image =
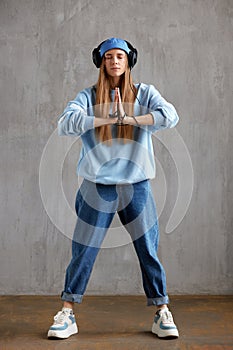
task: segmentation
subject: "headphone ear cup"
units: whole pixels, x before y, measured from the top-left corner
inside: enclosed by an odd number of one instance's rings
[[[137,51],[134,47],[132,51],[130,51],[130,60],[129,58],[130,64],[130,68],[132,69],[135,65],[137,62]]]
[[[99,46],[93,50],[92,55],[93,62],[97,68],[100,68],[101,62],[102,61],[101,58],[99,50]]]
[[[127,44],[130,50],[130,51],[128,55],[128,61],[130,69],[132,69],[135,65],[137,62],[137,55],[138,57],[137,49],[132,46],[133,45],[129,43],[131,42],[126,41]]]

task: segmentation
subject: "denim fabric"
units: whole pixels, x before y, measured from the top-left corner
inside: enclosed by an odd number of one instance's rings
[[[165,272],[158,258],[157,253],[159,238],[159,230],[155,204],[152,193],[149,181],[147,180],[133,184],[123,185],[106,185],[94,183],[84,180],[76,196],[76,206],[77,220],[72,243],[72,258],[66,272],[65,285],[62,295],[63,300],[81,303],[96,258],[104,238],[116,212],[117,212],[122,223],[130,235],[137,255],[139,260],[142,276],[144,290],[147,297],[147,305],[155,305],[168,304],[169,300],[166,291],[166,279]]]

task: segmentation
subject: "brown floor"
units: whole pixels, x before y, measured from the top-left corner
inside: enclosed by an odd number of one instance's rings
[[[171,297],[171,303],[170,307],[180,332],[180,339],[170,340],[161,340],[150,332],[155,307],[146,307],[145,297],[113,296],[102,297],[86,296],[82,304],[76,306],[76,317],[78,312],[77,322],[79,327],[79,333],[65,340],[50,340],[46,338],[47,331],[53,319],[54,314],[60,309],[61,303],[59,297],[31,296],[0,296],[0,350],[35,350],[39,349],[48,350],[132,350],[162,349],[177,350],[191,350],[204,349],[228,350],[233,349],[233,296],[199,296]]]

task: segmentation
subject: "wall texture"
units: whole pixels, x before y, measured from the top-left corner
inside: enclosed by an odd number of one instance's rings
[[[167,99],[174,103],[180,115],[180,122],[176,129],[183,139],[191,157],[194,179],[192,197],[188,210],[181,223],[168,235],[165,229],[175,201],[178,185],[178,172],[185,172],[186,164],[178,170],[164,144],[163,138],[169,137],[171,131],[164,131],[160,138],[154,140],[158,162],[158,177],[152,183],[159,203],[161,237],[159,254],[167,272],[169,293],[193,293],[228,294],[233,292],[232,272],[233,186],[233,130],[232,123],[233,97],[232,93],[233,29],[233,2],[229,0],[129,0],[124,2],[117,0],[17,0],[0,0],[0,26],[1,126],[0,130],[1,174],[0,187],[1,205],[0,269],[0,294],[59,294],[63,286],[65,269],[70,257],[70,238],[59,230],[47,214],[42,201],[39,183],[40,163],[46,144],[56,127],[57,116],[62,112],[68,100],[72,99],[80,89],[95,83],[98,73],[91,61],[91,50],[109,36],[117,36],[125,38],[134,44],[139,52],[139,60],[133,71],[134,80],[154,84]],[[89,294],[138,294],[143,292],[138,264],[132,244],[120,244],[100,250],[88,288]],[[62,181],[65,194],[72,208],[78,182],[75,173],[79,144],[73,145],[64,160]],[[53,154],[47,158],[48,174],[52,175],[59,158],[59,147],[53,146]],[[59,211],[59,199],[55,192],[50,193],[50,179],[48,178],[47,190],[49,199]],[[164,176],[166,180],[167,191],[164,204],[160,198]],[[111,231],[121,230],[116,218]],[[191,184],[189,178],[179,186]],[[55,188],[61,185],[55,182]]]

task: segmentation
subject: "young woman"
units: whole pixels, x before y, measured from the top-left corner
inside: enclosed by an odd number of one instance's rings
[[[98,252],[116,211],[122,223],[130,235],[140,263],[143,283],[148,305],[155,305],[157,309],[151,331],[159,337],[178,337],[178,331],[168,307],[169,300],[166,290],[166,281],[165,272],[157,256],[157,252],[159,237],[159,231],[155,205],[149,180],[155,176],[155,169],[152,140],[152,133],[160,129],[174,127],[177,123],[179,118],[174,107],[163,98],[154,86],[141,83],[133,85],[131,71],[137,60],[137,50],[127,41],[117,38],[110,38],[99,45],[93,52],[93,62],[100,70],[97,84],[80,92],[74,100],[69,102],[58,122],[59,135],[68,135],[81,136],[82,142],[82,148],[78,165],[78,174],[84,178],[76,197],[77,223],[74,232],[72,244],[72,259],[67,269],[64,289],[62,293],[63,307],[54,318],[54,322],[48,332],[48,337],[65,338],[78,332],[73,309],[74,303],[81,303]]]

